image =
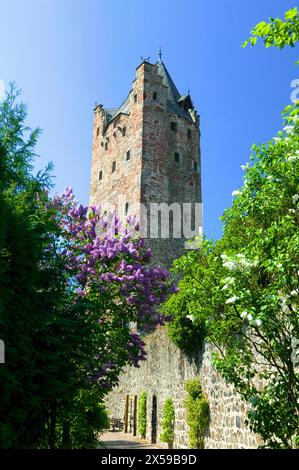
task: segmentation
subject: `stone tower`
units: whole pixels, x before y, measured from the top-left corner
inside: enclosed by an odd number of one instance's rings
[[[144,235],[154,254],[153,262],[168,267],[173,259],[183,253],[187,236],[183,228],[187,218],[193,219],[195,234],[201,226],[201,212],[199,219],[184,212],[184,205],[190,203],[193,209],[201,202],[199,128],[199,120],[189,94],[181,96],[173,82],[159,54],[159,59],[155,65],[144,60],[137,68],[131,91],[121,106],[116,109],[106,109],[101,105],[95,106],[94,121],[90,204],[115,209],[122,218],[135,213],[145,227]],[[186,397],[184,382],[191,377],[199,377],[210,407],[210,426],[205,441],[206,448],[249,448],[257,446],[256,436],[246,427],[244,405],[232,387],[221,378],[211,364],[212,347],[207,343],[191,357],[179,350],[169,338],[165,327],[158,327],[145,338],[147,355],[147,360],[142,362],[139,369],[127,366],[119,378],[119,384],[107,395],[106,404],[112,418],[122,424],[124,431],[137,435],[137,403],[142,392],[146,392],[146,438],[154,444],[165,446],[160,440],[163,409],[166,398],[172,398],[175,410],[174,436],[174,448],[188,448],[189,442],[184,401]],[[156,224],[152,215],[158,206],[163,209]],[[171,229],[169,239],[163,232],[169,225]],[[179,225],[177,218],[178,211],[181,216]]]
[[[132,83],[132,88],[125,100],[119,108],[106,109],[101,105],[96,105],[94,112],[94,120],[90,198],[90,205],[99,205],[108,209],[115,208],[121,217],[135,214],[141,223],[142,234],[153,251],[153,262],[169,267],[171,260],[183,254],[185,240],[192,238],[187,229],[192,229],[196,235],[201,225],[200,145],[199,119],[189,94],[180,95],[163,62],[159,52],[159,59],[155,65],[145,60],[136,68],[136,77]]]

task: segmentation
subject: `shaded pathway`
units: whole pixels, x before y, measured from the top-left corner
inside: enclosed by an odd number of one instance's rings
[[[100,437],[101,444],[97,447],[99,448],[103,447],[109,449],[159,449],[160,447],[156,445],[151,444],[144,440],[140,440],[139,438],[135,437],[128,433],[120,432],[115,432],[109,431],[111,432],[104,432]]]

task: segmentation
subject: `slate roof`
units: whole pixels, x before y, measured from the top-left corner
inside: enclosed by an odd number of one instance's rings
[[[192,104],[191,99],[189,94],[181,96],[172,79],[165,65],[160,58],[156,64],[159,75],[162,76],[163,84],[168,87],[167,94],[167,110],[172,113],[176,114],[192,122],[194,121],[191,116],[189,111],[185,110],[179,103],[183,103],[185,101]],[[115,108],[105,109],[105,115],[106,125],[113,119],[118,115],[122,113],[126,114],[130,114],[130,92],[129,94],[119,108]]]
[[[165,65],[160,58],[156,64],[156,67],[157,65],[159,75],[162,76],[163,80],[163,84],[168,87],[168,100],[173,101],[177,101],[180,97],[181,96],[176,87]]]
[[[167,106],[169,112],[176,114],[183,117],[188,120],[193,121],[190,113],[177,103],[182,102],[190,96],[188,95],[181,96],[174,83],[165,65],[160,58],[156,64],[158,68],[158,73],[162,76],[163,80],[163,84],[168,87]]]

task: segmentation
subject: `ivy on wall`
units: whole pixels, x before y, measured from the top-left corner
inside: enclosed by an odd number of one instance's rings
[[[209,425],[210,418],[209,413],[209,405],[207,400],[203,394],[201,385],[199,379],[196,378],[188,380],[185,384],[185,389],[188,395],[185,401],[185,405],[187,418],[187,423],[189,427],[189,442],[190,448],[204,448],[204,438]]]
[[[169,448],[173,448],[174,434],[174,428],[175,412],[173,403],[171,398],[167,398],[165,402],[163,409],[162,416],[162,432],[160,436],[160,438],[161,442],[165,442],[167,443]]]
[[[140,395],[138,402],[138,432],[141,437],[141,438],[145,438],[146,434],[146,430],[147,412],[147,394],[144,390]]]

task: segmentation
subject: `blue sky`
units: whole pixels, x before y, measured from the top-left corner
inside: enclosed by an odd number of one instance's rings
[[[231,202],[231,193],[242,184],[241,164],[249,160],[251,144],[269,140],[276,134],[281,124],[280,112],[290,101],[291,81],[299,76],[299,68],[293,65],[297,58],[296,50],[267,50],[261,46],[244,50],[239,47],[255,24],[272,16],[282,16],[284,11],[297,5],[294,0],[75,0],[0,0],[0,79],[6,84],[13,79],[23,91],[22,98],[28,105],[30,126],[41,126],[44,131],[38,146],[39,155],[38,168],[43,167],[49,160],[55,163],[56,191],[61,192],[66,185],[72,185],[78,198],[87,205],[88,199],[92,139],[93,107],[96,100],[108,107],[117,107],[127,95],[141,57],[151,57],[151,61],[156,61],[158,48],[162,46],[163,60],[182,94],[190,87],[193,100],[201,117],[202,149],[202,171],[204,214],[204,230],[209,237],[217,238],[222,234],[219,217]]]

